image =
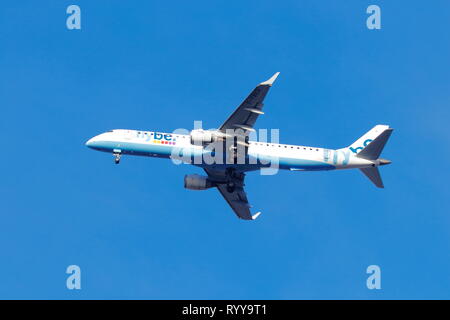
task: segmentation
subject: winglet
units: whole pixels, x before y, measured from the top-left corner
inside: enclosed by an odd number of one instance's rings
[[[273,84],[280,73],[281,72],[276,72],[271,78],[264,82],[260,83],[260,85],[267,85],[271,86]]]
[[[262,212],[258,212],[252,216],[252,220],[256,220],[261,213]]]

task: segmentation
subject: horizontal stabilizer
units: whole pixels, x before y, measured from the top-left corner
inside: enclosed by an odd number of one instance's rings
[[[383,182],[380,175],[379,171],[377,167],[368,167],[366,168],[362,168],[360,169],[362,173],[366,176],[379,188],[384,188]]]
[[[357,154],[358,157],[369,160],[374,160],[378,159],[393,130],[392,128],[389,128],[385,130],[372,141]]]

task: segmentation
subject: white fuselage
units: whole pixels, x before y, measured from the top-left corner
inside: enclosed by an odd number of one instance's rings
[[[164,158],[181,159],[185,162],[202,167],[241,167],[242,171],[257,170],[263,167],[276,166],[281,169],[294,170],[305,170],[312,171],[371,167],[380,165],[376,161],[359,158],[348,148],[334,150],[322,148],[253,141],[249,141],[247,155],[243,162],[229,162],[224,158],[201,145],[192,144],[189,135],[146,131],[117,129],[103,133],[92,138],[85,144],[90,148],[110,153],[147,156]]]

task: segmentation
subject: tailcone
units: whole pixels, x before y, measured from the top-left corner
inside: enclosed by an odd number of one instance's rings
[[[378,161],[380,166],[391,164],[392,162],[391,160],[379,158]]]

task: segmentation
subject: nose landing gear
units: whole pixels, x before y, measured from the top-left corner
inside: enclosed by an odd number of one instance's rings
[[[120,163],[121,155],[121,151],[119,150],[113,150],[113,154],[115,158],[114,159],[115,164],[119,164]]]
[[[114,154],[115,158],[114,159],[115,164],[119,164],[120,163],[121,155],[122,154]]]

